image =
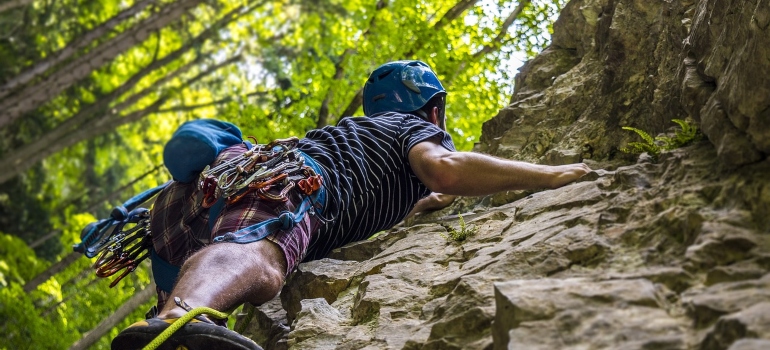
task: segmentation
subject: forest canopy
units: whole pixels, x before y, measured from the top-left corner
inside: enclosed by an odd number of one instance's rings
[[[93,275],[90,260],[72,251],[72,244],[78,242],[81,228],[137,193],[170,179],[162,165],[162,145],[182,122],[199,118],[219,118],[238,124],[245,134],[264,143],[276,138],[304,135],[308,130],[334,124],[341,118],[362,115],[362,86],[369,73],[380,64],[398,59],[418,59],[431,64],[448,91],[446,123],[458,149],[470,151],[480,135],[481,125],[504,107],[512,94],[516,60],[532,57],[547,45],[553,21],[566,0],[503,1],[499,0],[298,0],[7,0],[0,2],[0,236],[0,326],[6,339],[0,347],[13,349],[36,348],[106,348],[118,329],[141,317],[152,302],[150,273],[145,265],[113,288]],[[111,324],[99,324],[115,313],[122,316]]]

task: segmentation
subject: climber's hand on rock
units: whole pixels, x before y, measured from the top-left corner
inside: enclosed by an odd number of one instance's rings
[[[553,188],[558,188],[570,183],[591,172],[593,170],[584,163],[576,163],[574,164],[570,164],[564,165],[554,166],[554,171],[556,172],[556,176],[554,176],[551,186]]]

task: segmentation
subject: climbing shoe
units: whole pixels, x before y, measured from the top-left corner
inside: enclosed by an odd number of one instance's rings
[[[201,350],[206,349],[229,350],[262,350],[262,348],[251,340],[227,328],[215,324],[193,319],[174,332],[166,339],[157,339],[156,344],[163,340],[157,348],[161,350]],[[133,324],[125,329],[114,338],[111,345],[111,350],[132,350],[141,349],[156,340],[160,334],[178,319],[167,319],[151,318]]]

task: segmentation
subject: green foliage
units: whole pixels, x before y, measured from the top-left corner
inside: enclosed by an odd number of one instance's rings
[[[510,27],[504,27],[504,20],[520,3],[492,0],[479,2],[454,17],[446,17],[463,0],[315,1],[206,0],[184,16],[108,60],[103,66],[80,66],[90,73],[56,96],[35,104],[35,109],[0,129],[0,159],[35,145],[46,154],[17,177],[0,185],[0,226],[8,235],[0,235],[0,326],[9,340],[2,345],[12,348],[62,348],[71,344],[128,299],[134,292],[150,283],[146,265],[112,289],[88,271],[91,261],[82,258],[29,293],[23,292],[23,285],[70,252],[84,224],[109,214],[110,209],[137,193],[168,180],[166,171],[150,171],[162,163],[163,144],[181,123],[195,118],[222,118],[239,124],[245,133],[263,142],[294,135],[301,136],[312,128],[335,124],[340,118],[364,114],[354,99],[372,68],[394,59],[420,59],[432,65],[448,90],[447,126],[459,150],[470,150],[480,137],[482,123],[495,115],[506,104],[513,89],[514,59],[531,58],[548,44],[554,18],[566,0],[536,0],[528,2]],[[58,56],[68,47],[140,1],[136,0],[38,1],[0,13],[0,87],[47,60]],[[175,0],[162,0],[122,20],[108,31],[74,50],[70,57],[43,70],[42,74],[17,88],[0,101],[18,98],[21,87],[36,85],[86,54],[105,49],[99,46],[133,28]],[[449,230],[453,240],[463,240],[478,229],[466,227],[462,218],[460,230]],[[33,251],[25,245],[58,230],[62,233]],[[110,333],[109,338],[139,317],[145,310],[140,310]],[[103,338],[95,348],[108,348],[109,340]]]
[[[55,331],[63,329],[66,321],[58,317],[48,318],[40,317],[35,305],[33,296],[23,291],[22,287],[16,283],[4,288],[0,288],[0,319],[0,329],[3,329],[4,339],[3,347],[7,349],[31,349],[35,348],[46,349],[54,349],[61,348],[63,343],[61,340],[68,337]]]
[[[447,229],[447,235],[441,234],[441,236],[448,240],[451,240],[455,242],[463,242],[468,238],[473,236],[479,231],[479,227],[474,225],[470,226],[466,225],[462,215],[458,215],[459,221],[459,229],[446,225],[442,225]]]
[[[92,260],[82,258],[29,293],[23,290],[24,285],[47,268],[51,264],[39,259],[25,243],[17,238],[6,234],[0,234],[0,310],[0,329],[4,330],[5,340],[3,345],[11,349],[56,349],[66,347],[76,341],[86,332],[92,329],[102,320],[111,314],[122,303],[131,297],[138,288],[142,288],[150,283],[148,266],[141,266],[136,272],[131,274],[114,288],[108,288],[110,280],[97,278],[91,269]],[[70,247],[79,237],[79,229],[95,218],[89,215],[81,215],[72,218],[71,224],[65,228],[62,237],[63,245]],[[110,339],[116,335],[118,330],[126,327],[137,319],[141,319],[142,315],[150,305],[144,305],[112,331]],[[109,339],[102,339],[100,344],[94,348],[109,348]]]
[[[18,284],[23,284],[45,269],[49,265],[44,261],[39,261],[33,251],[19,238],[0,232],[0,288],[6,287],[13,283]]]
[[[698,141],[703,137],[695,124],[684,120],[676,119],[671,120],[680,127],[674,130],[674,136],[659,136],[654,138],[644,131],[636,128],[626,126],[621,129],[632,131],[641,137],[644,142],[630,142],[627,147],[620,148],[621,152],[632,154],[640,154],[645,152],[649,154],[653,160],[657,160],[661,152],[678,148],[683,147]]]
[[[672,119],[680,128],[675,130],[674,136],[668,137],[658,137],[657,140],[663,142],[662,148],[665,150],[670,150],[686,146],[701,140],[702,138],[702,134],[695,123],[678,119]]]
[[[632,131],[638,134],[642,138],[644,142],[629,142],[626,147],[621,147],[620,150],[625,153],[634,154],[648,153],[653,159],[657,159],[661,151],[660,146],[655,143],[655,139],[646,132],[642,130],[631,127],[625,126],[621,129]]]

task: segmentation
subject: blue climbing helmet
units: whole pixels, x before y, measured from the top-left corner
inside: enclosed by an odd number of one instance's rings
[[[363,94],[363,106],[365,115],[370,116],[378,112],[392,111],[406,113],[419,110],[432,98],[440,94],[446,95],[446,91],[433,70],[425,62],[414,60],[403,60],[390,62],[382,65],[373,71],[365,84]]]

